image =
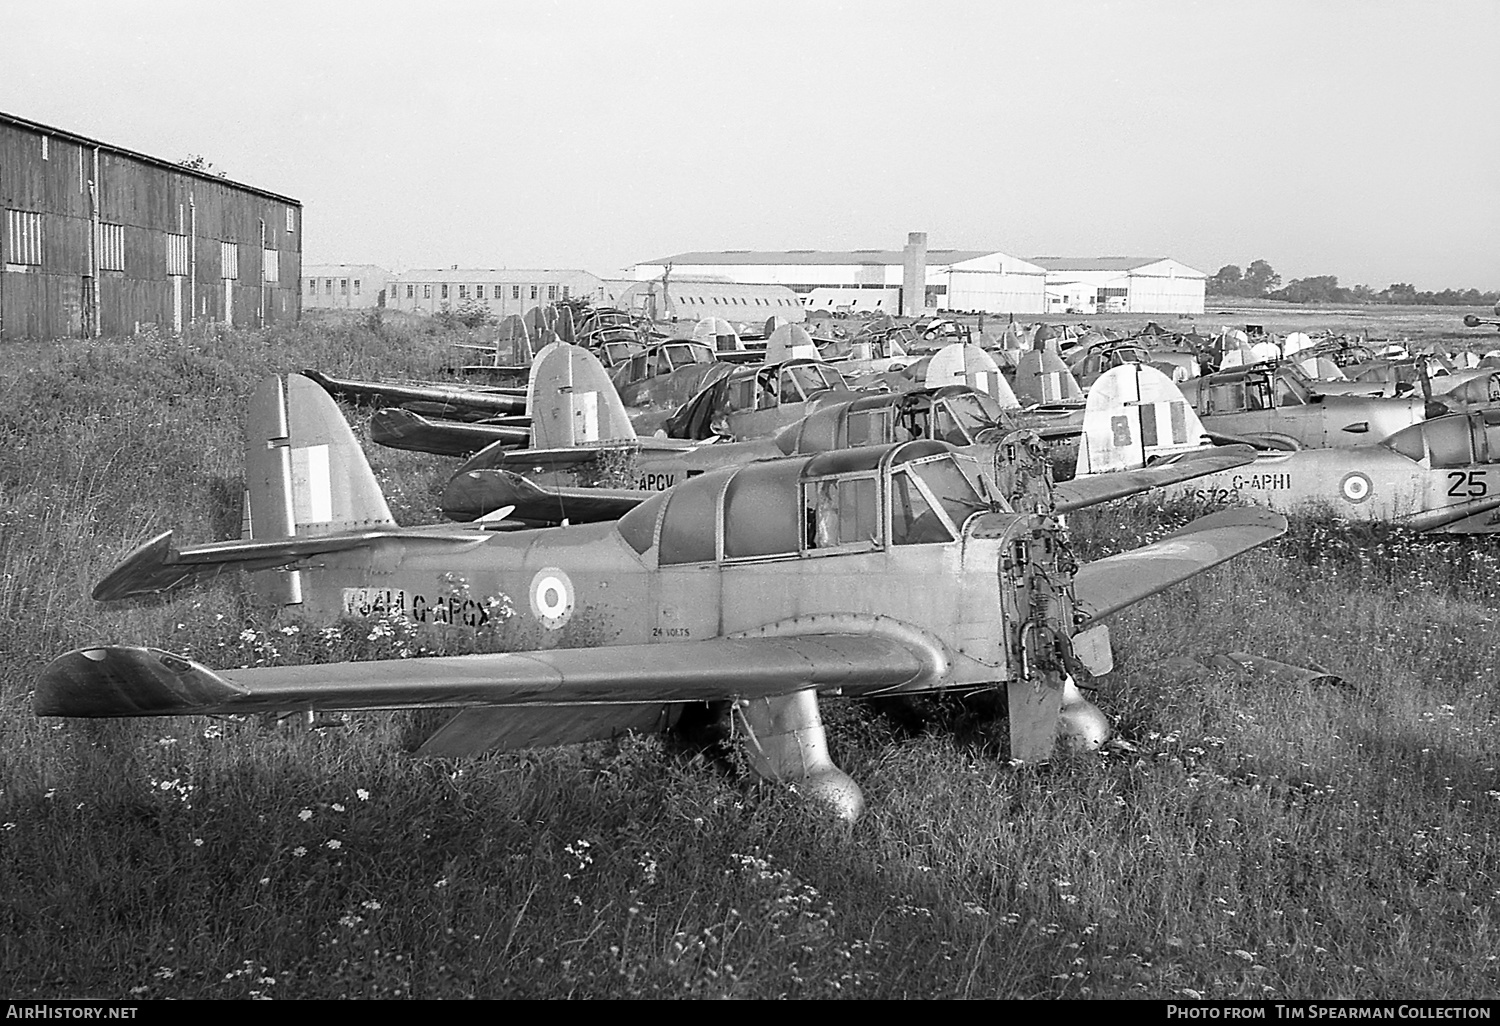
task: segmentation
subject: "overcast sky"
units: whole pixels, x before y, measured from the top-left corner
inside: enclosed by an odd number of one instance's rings
[[[692,249],[901,248],[909,231],[927,230],[931,247],[993,249],[1019,256],[1170,255],[1206,272],[1264,257],[1286,279],[1332,273],[1344,284],[1500,289],[1500,0],[1208,0],[908,2],[677,2],[673,0],[360,3],[6,0],[0,10],[0,110],[170,160],[200,153],[235,180],[299,198],[305,206],[304,260],[408,267],[579,267],[610,278],[633,263]]]

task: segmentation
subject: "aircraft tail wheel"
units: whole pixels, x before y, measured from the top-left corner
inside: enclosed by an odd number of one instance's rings
[[[743,746],[752,768],[762,778],[794,785],[828,807],[844,821],[852,823],[863,813],[864,797],[857,783],[831,761],[815,692],[809,689],[788,695],[741,701],[734,707],[744,729]]]
[[[1058,722],[1058,737],[1066,745],[1075,750],[1094,751],[1100,748],[1109,737],[1111,732],[1108,719],[1100,709],[1085,698],[1069,676],[1065,678],[1062,693],[1062,702]]]

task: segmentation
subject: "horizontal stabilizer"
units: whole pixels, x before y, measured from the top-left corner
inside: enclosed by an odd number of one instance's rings
[[[716,638],[699,641],[213,671],[194,661],[155,649],[105,646],[75,650],[57,658],[42,671],[32,702],[37,715],[93,717],[280,712],[305,709],[346,710],[440,707],[703,701],[783,695],[808,688],[896,688],[928,673],[925,657],[894,638],[876,635],[827,634],[786,637]]]
[[[1238,467],[1254,462],[1254,449],[1249,446],[1234,446],[1208,449],[1170,462],[1139,469],[1084,476],[1057,484],[1054,489],[1056,511],[1062,513],[1135,494],[1155,488]]]
[[[1240,435],[1228,434],[1205,429],[1204,435],[1216,445],[1249,445],[1260,451],[1298,451],[1301,447],[1296,441],[1285,436],[1256,434]]]
[[[387,447],[447,456],[467,457],[493,444],[524,446],[530,442],[530,427],[515,425],[508,426],[432,419],[398,408],[387,408],[376,411],[371,420],[371,440]]]
[[[526,414],[526,397],[523,389],[478,388],[474,387],[355,381],[335,378],[314,370],[303,370],[303,375],[315,382],[335,397],[355,402],[378,402],[393,406],[410,402],[444,403],[462,409],[493,414]]]
[[[544,488],[529,479],[504,470],[475,470],[456,474],[445,487],[440,502],[443,514],[454,521],[471,521],[507,506],[513,507],[512,518],[538,524],[583,523],[618,519],[657,492],[628,489],[566,487]]]
[[[440,544],[457,551],[483,543],[485,535],[477,531],[453,528],[383,528],[332,535],[312,535],[258,540],[221,542],[179,549],[170,531],[154,537],[134,550],[92,590],[94,600],[109,601],[158,593],[188,582],[232,570],[252,571],[289,567],[308,557],[391,544]]]
[[[1092,562],[1080,568],[1074,576],[1075,604],[1081,627],[1112,614],[1140,600],[1186,580],[1203,571],[1283,535],[1288,527],[1285,517],[1262,509],[1235,509],[1200,518],[1181,530],[1145,547]]]

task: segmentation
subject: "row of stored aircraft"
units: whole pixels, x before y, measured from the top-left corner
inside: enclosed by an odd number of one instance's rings
[[[1080,566],[1073,557],[1062,512],[1153,487],[1214,489],[1218,480],[1319,480],[1300,500],[1326,500],[1327,474],[1314,463],[1286,465],[1313,450],[1255,455],[1245,447],[1219,448],[1191,405],[1164,375],[1135,362],[1100,377],[1082,414],[1079,476],[1054,485],[1039,440],[962,360],[963,380],[895,394],[801,395],[806,407],[759,442],[640,438],[597,359],[563,346],[535,360],[527,415],[508,405],[494,417],[526,417],[524,450],[499,445],[458,477],[519,469],[557,475],[621,446],[673,470],[653,488],[618,489],[588,516],[567,512],[575,497],[551,480],[495,509],[493,494],[471,499],[468,524],[398,526],[346,420],[322,383],[298,376],[266,381],[253,399],[245,443],[249,537],[185,548],[168,533],[137,547],[94,591],[107,602],[149,595],[232,569],[257,571],[271,600],[314,618],[381,616],[495,634],[515,650],[486,655],[219,671],[167,651],[94,645],[62,656],[44,671],[34,698],[38,715],[116,716],[444,707],[455,713],[422,750],[441,757],[588,740],[632,730],[662,729],[704,716],[733,720],[751,765],[764,777],[798,783],[851,819],[863,806],[859,787],[830,761],[818,698],[1004,687],[1014,759],[1043,761],[1061,737],[1098,744],[1108,723],[1077,687],[1113,666],[1105,619],[1116,611],[1278,536],[1286,523],[1276,512],[1242,509],[1211,515],[1148,547]],[[1490,414],[1477,411],[1416,422],[1378,446],[1325,450],[1322,460],[1364,458],[1365,448],[1399,456],[1408,473],[1338,485],[1344,500],[1373,512],[1379,500],[1428,488],[1390,515],[1427,530],[1488,530]],[[409,401],[451,407],[455,397],[426,395]],[[697,467],[670,461],[721,452]]]

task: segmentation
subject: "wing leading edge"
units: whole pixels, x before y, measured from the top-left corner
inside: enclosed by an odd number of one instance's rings
[[[698,641],[214,671],[190,659],[147,647],[103,646],[75,650],[57,658],[41,672],[32,704],[38,716],[106,717],[277,712],[305,709],[344,710],[484,706],[540,706],[700,701],[776,696],[811,688],[887,689],[925,677],[931,670],[924,656],[889,635],[824,634],[783,637],[716,638]]]

